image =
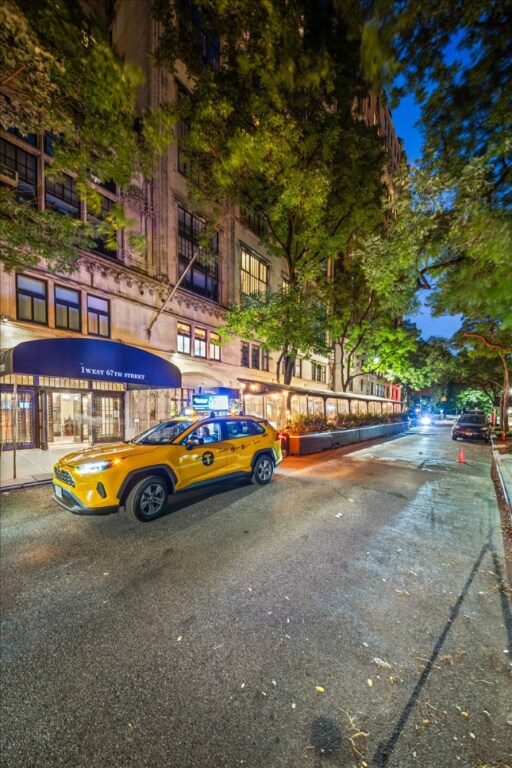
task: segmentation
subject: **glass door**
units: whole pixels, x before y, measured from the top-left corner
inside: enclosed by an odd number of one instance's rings
[[[124,440],[124,395],[103,394],[93,393],[93,418],[94,442],[110,442]]]

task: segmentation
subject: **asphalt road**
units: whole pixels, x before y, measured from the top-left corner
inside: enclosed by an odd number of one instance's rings
[[[1,765],[6,768],[88,767],[221,768],[278,768],[375,766],[437,768],[512,766],[512,615],[496,497],[490,474],[491,448],[467,443],[463,465],[446,428],[432,427],[366,447],[286,460],[269,486],[238,485],[178,498],[166,516],[148,525],[133,524],[122,514],[102,518],[78,518],[52,505],[48,487],[1,494],[2,652],[2,697]]]

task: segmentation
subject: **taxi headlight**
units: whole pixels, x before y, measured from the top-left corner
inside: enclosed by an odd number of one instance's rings
[[[75,471],[80,475],[85,475],[97,473],[101,472],[113,466],[118,461],[106,460],[98,461],[85,463],[80,465],[76,466]]]

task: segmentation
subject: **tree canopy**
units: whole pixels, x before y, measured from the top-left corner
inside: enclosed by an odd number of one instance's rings
[[[365,30],[367,44],[365,66],[381,77],[397,99],[407,91],[414,94],[422,109],[421,124],[425,141],[422,160],[398,191],[397,218],[380,243],[369,243],[369,250],[388,247],[398,253],[411,253],[417,266],[419,287],[431,289],[429,300],[434,315],[462,313],[468,325],[485,325],[483,338],[493,337],[486,354],[496,356],[507,343],[503,336],[512,328],[512,270],[510,264],[512,249],[512,139],[510,135],[512,120],[512,5],[510,1],[453,0],[407,0],[398,4],[392,0],[375,0],[372,5],[373,15]],[[463,336],[463,343],[468,344],[469,336]]]
[[[280,259],[292,287],[320,286],[327,273],[330,260],[340,262],[356,244],[362,232],[372,230],[382,222],[384,147],[376,128],[361,120],[355,107],[371,87],[361,74],[360,48],[363,25],[362,6],[347,7],[304,0],[257,3],[247,0],[227,4],[221,0],[197,0],[191,13],[190,3],[156,3],[164,30],[157,60],[182,79],[177,111],[187,130],[180,149],[188,156],[191,169],[189,190],[201,199],[239,205],[259,217],[263,225],[262,241],[269,254]],[[291,334],[282,340],[284,380],[289,383],[302,335],[293,333],[293,324],[284,316],[281,325]],[[262,340],[276,336],[262,316],[259,328]],[[186,75],[178,67],[178,60],[186,63]],[[222,56],[214,56],[220,39]]]
[[[57,175],[65,171],[74,174],[81,194],[93,208],[99,203],[90,182],[93,177],[123,186],[128,183],[134,170],[150,171],[155,151],[161,150],[167,141],[165,111],[140,113],[137,108],[137,92],[143,81],[141,69],[117,57],[108,42],[106,20],[85,11],[85,7],[73,0],[4,0],[0,6],[0,124],[5,130],[14,129],[22,134],[50,133],[54,149],[51,172]],[[77,255],[74,245],[91,243],[91,228],[53,212],[40,213],[34,200],[25,201],[14,191],[2,190],[0,204],[2,259],[6,268],[37,263],[43,256],[50,266],[61,270],[72,267]],[[123,224],[120,209],[110,218],[113,227]]]

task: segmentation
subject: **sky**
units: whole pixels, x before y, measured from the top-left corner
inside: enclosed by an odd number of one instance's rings
[[[403,98],[398,106],[393,109],[392,114],[393,122],[397,136],[403,140],[408,162],[413,163],[421,157],[422,136],[420,128],[416,125],[420,117],[420,109],[411,95]],[[439,317],[433,318],[428,307],[423,304],[429,293],[425,290],[420,290],[419,297],[422,302],[422,306],[417,314],[409,318],[420,329],[425,340],[432,336],[441,336],[450,337],[460,326],[460,317],[446,315]]]

